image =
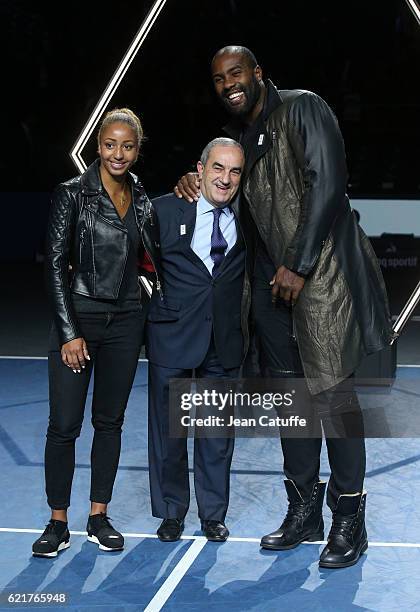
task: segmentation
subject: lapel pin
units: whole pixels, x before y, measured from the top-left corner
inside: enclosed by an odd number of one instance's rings
[[[259,137],[258,142],[258,146],[261,146],[263,144],[264,138],[264,134],[260,134]]]
[[[181,225],[180,226],[180,234],[181,236],[186,234],[186,226],[187,225],[183,224]]]

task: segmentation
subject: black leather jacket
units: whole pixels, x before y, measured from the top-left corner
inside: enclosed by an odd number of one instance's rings
[[[124,272],[128,253],[129,239],[127,230],[121,221],[107,193],[103,188],[99,172],[99,159],[97,159],[83,174],[58,185],[53,194],[47,232],[46,255],[46,281],[56,327],[62,344],[81,336],[76,314],[71,299],[71,292],[94,298],[109,299],[117,299]],[[130,173],[129,178],[136,221],[142,238],[143,244],[155,267],[158,259],[158,231],[151,204],[143,187],[135,175]],[[156,272],[156,288],[160,291],[160,280]]]

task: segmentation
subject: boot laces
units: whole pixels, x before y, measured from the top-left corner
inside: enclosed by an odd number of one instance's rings
[[[333,515],[333,521],[330,533],[330,536],[342,536],[347,539],[350,535],[354,525],[354,521],[357,515]]]
[[[283,527],[293,522],[298,521],[303,521],[306,517],[310,504],[307,502],[295,502],[293,503],[289,503],[288,509],[285,518],[283,522]]]

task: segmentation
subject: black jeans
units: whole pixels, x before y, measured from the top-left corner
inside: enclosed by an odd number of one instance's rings
[[[54,326],[51,332],[48,360],[49,380],[50,413],[45,454],[46,493],[49,506],[53,509],[66,509],[70,504],[70,496],[75,464],[75,440],[79,436],[83,420],[87,393],[92,371],[94,371],[94,382],[92,406],[92,422],[94,433],[91,455],[91,482],[90,501],[100,503],[108,503],[111,497],[120,455],[122,424],[138,361],[139,354],[143,339],[145,310],[125,313],[79,313],[78,318],[91,360],[86,362],[86,368],[79,374],[74,372],[62,362],[58,337]]]
[[[353,385],[353,379],[350,377],[332,389],[311,397],[308,391],[306,412],[310,415],[312,426],[311,435],[305,438],[281,437],[285,476],[294,481],[299,490],[306,496],[310,496],[314,482],[318,480],[319,476],[322,435],[321,423],[324,430],[331,473],[328,486],[327,503],[332,510],[336,506],[340,494],[362,492],[366,464],[363,417]],[[280,300],[274,305],[271,299],[271,287],[259,277],[254,282],[252,299],[253,317],[260,355],[259,361],[262,375],[267,378],[300,378],[304,376],[298,346],[293,334],[293,325],[290,309]]]

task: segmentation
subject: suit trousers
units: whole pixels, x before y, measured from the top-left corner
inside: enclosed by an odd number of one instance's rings
[[[176,378],[191,378],[194,372],[196,378],[236,378],[240,368],[225,370],[220,363],[212,340],[206,355],[202,363],[194,369],[167,368],[149,362],[149,470],[152,512],[154,517],[183,519],[188,511],[190,500],[190,494],[187,439],[170,437],[169,432],[169,380]],[[211,520],[224,521],[229,501],[230,469],[234,444],[234,438],[199,437],[194,440],[194,485],[200,520]]]
[[[332,510],[336,506],[340,494],[362,492],[366,465],[363,419],[362,414],[354,388],[352,376],[332,389],[313,396],[308,391],[304,401],[308,403],[304,412],[310,415],[312,429],[309,436],[304,438],[281,436],[284,464],[284,473],[287,478],[293,480],[304,497],[309,497],[314,483],[319,479],[320,457],[322,442],[322,428],[324,431],[331,473],[328,486],[327,503]],[[258,341],[259,363],[262,375],[267,378],[303,378],[304,374],[298,347],[294,334],[291,308],[279,299],[274,305],[271,298],[271,286],[261,278],[256,278],[253,286],[252,305],[253,320]]]
[[[90,379],[94,370],[94,380],[92,406],[92,422],[94,433],[91,451],[91,482],[90,501],[100,503],[108,503],[111,498],[120,455],[121,435],[124,414],[133,382],[143,339],[145,314],[143,310],[123,313],[79,313],[78,319],[91,359],[86,362],[86,368],[76,374],[62,362],[57,332],[53,326],[48,357],[50,413],[45,452],[45,466],[47,501],[52,509],[66,509],[70,504],[70,496],[75,464],[75,440],[80,435]]]

